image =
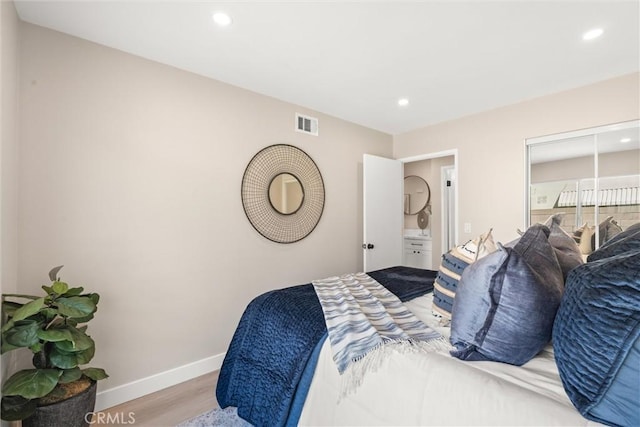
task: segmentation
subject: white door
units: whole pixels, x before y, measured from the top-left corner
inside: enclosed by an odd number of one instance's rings
[[[403,165],[401,161],[364,154],[363,159],[363,217],[364,229],[363,233],[364,271],[367,272],[402,264],[403,212]]]

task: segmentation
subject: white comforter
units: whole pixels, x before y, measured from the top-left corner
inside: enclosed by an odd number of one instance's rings
[[[394,354],[377,372],[369,373],[357,391],[338,402],[341,379],[331,355],[330,342],[326,339],[299,423],[303,425],[397,426],[404,425],[477,425],[594,426],[599,424],[587,420],[578,413],[563,390],[554,359],[552,347],[548,347],[535,358],[521,367],[495,362],[464,362],[452,357],[446,352],[426,354]],[[440,327],[431,310],[432,294],[405,303],[423,322],[449,337],[449,328]]]

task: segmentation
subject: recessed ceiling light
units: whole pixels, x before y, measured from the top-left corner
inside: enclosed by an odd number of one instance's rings
[[[213,20],[217,25],[222,26],[226,26],[230,25],[232,21],[231,17],[227,14],[223,12],[217,12],[213,14]]]
[[[597,38],[601,36],[604,32],[602,28],[593,28],[595,29],[590,30],[583,34],[583,40],[592,40]]]
[[[623,138],[619,141],[622,143],[627,143],[631,141],[631,138]]]
[[[406,106],[410,103],[409,102],[407,98],[402,98],[398,100],[398,105],[401,106]]]

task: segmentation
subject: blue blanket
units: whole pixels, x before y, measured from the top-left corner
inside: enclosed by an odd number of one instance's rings
[[[296,424],[310,384],[321,344],[326,336],[326,327],[323,313],[312,284],[306,284],[269,292],[255,298],[247,307],[236,330],[221,369],[216,390],[216,396],[220,407],[237,406],[239,416],[256,426],[280,426]],[[437,272],[406,267],[393,267],[368,273],[373,278],[397,296],[402,301],[407,301],[430,292]]]

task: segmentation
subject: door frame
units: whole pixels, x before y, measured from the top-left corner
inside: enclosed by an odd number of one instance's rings
[[[453,207],[454,217],[457,210],[455,199],[452,204],[449,199],[450,196],[448,188],[452,187],[454,194],[455,194],[457,182],[456,169],[454,165],[450,165],[446,166],[441,166],[440,183],[442,197],[441,216],[442,217],[441,226],[442,239],[441,246],[442,251],[448,251],[457,244],[454,237],[456,228],[455,219],[456,218],[451,218],[451,204]],[[446,186],[449,179],[453,182],[450,186]],[[451,241],[446,237],[451,236]],[[450,219],[445,221],[445,217]],[[449,178],[450,174],[453,178]],[[445,198],[445,192],[447,195]]]
[[[454,203],[455,207],[454,212],[454,246],[458,244],[458,240],[459,232],[458,228],[459,220],[459,202],[458,157],[458,149],[451,149],[447,150],[413,156],[405,157],[397,159],[404,164],[418,161],[427,160],[449,156],[453,156],[454,160],[453,166],[456,179],[456,184],[454,187]]]

